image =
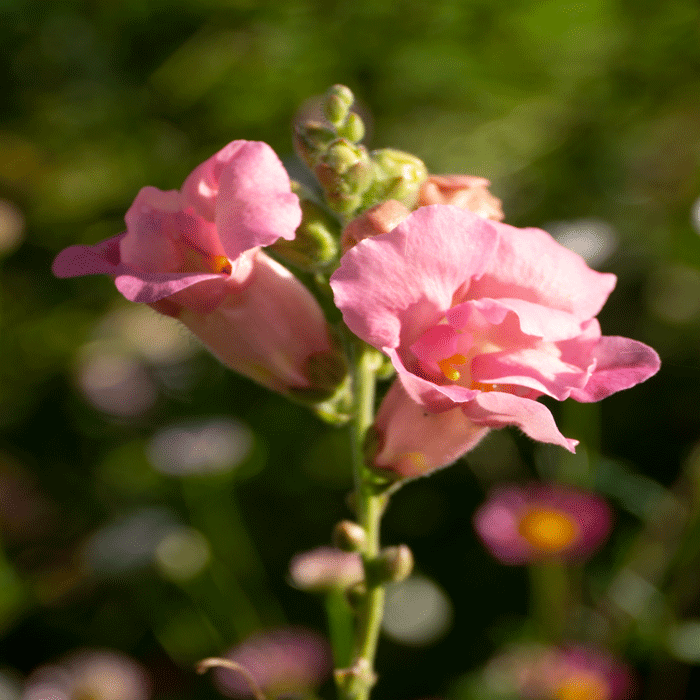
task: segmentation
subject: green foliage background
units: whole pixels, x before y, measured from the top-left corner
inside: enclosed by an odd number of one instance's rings
[[[583,440],[575,459],[504,430],[455,466],[401,489],[387,514],[384,540],[411,544],[422,572],[436,579],[454,602],[455,625],[439,643],[414,649],[385,639],[380,650],[378,698],[460,694],[459,679],[482,663],[517,630],[526,606],[525,575],[490,560],[472,534],[471,516],[491,482],[551,475],[604,491],[619,511],[615,537],[592,564],[599,591],[609,583],[609,568],[629,560],[633,538],[656,519],[667,487],[696,513],[700,467],[700,246],[697,202],[700,192],[700,10],[695,0],[515,0],[502,4],[478,0],[285,0],[96,0],[84,1],[5,0],[0,3],[0,192],[26,218],[25,240],[0,258],[0,521],[5,555],[0,559],[0,663],[5,671],[20,675],[79,646],[117,648],[140,659],[154,674],[157,700],[217,696],[209,681],[189,671],[194,660],[223,650],[255,629],[291,621],[323,629],[323,609],[317,600],[287,586],[286,566],[294,553],[329,541],[332,524],[350,514],[344,501],[350,482],[343,432],[321,425],[312,415],[230,373],[202,353],[167,368],[144,361],[159,398],[143,416],[115,419],[89,405],[75,383],[78,360],[106,315],[126,306],[107,278],[53,279],[51,260],[66,245],[99,241],[123,230],[123,215],[142,185],[176,189],[193,167],[234,138],[265,140],[296,173],[289,127],[300,106],[335,82],[352,87],[372,124],[367,145],[405,149],[423,158],[432,172],[461,172],[489,177],[511,224],[551,227],[552,222],[592,220],[612,226],[620,246],[602,267],[619,275],[618,287],[600,317],[605,334],[630,336],[658,348],[664,364],[657,378],[596,405],[554,407],[564,434]],[[168,580],[149,562],[127,571],[96,572],[85,563],[85,548],[96,528],[152,507],[202,531],[214,554],[210,567],[183,584]],[[179,418],[234,415],[253,428],[254,454],[235,471],[216,476],[167,477],[155,471],[145,455],[150,436]],[[669,625],[700,616],[698,550],[691,547],[680,568],[683,582],[663,620],[633,619],[617,647],[637,664],[651,698],[685,697],[698,681],[666,644]],[[16,511],[36,502],[35,514],[17,527]]]

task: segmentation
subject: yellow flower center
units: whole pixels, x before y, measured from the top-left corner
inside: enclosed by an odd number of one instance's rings
[[[220,255],[209,255],[192,246],[187,246],[184,250],[184,261],[179,271],[184,272],[209,272],[230,275],[232,271],[232,265],[230,261],[226,256]]]
[[[497,390],[498,385],[494,384],[488,384],[475,381],[472,381],[469,388],[473,390],[478,390],[484,392],[488,392]]]
[[[452,381],[458,381],[461,376],[460,372],[455,369],[455,365],[462,365],[466,363],[467,359],[464,355],[457,353],[438,362],[438,365],[446,378]]]
[[[567,514],[552,508],[532,508],[521,520],[519,526],[519,533],[534,547],[549,553],[559,553],[574,541],[578,535],[578,527],[575,521]]]
[[[555,696],[556,700],[610,700],[610,695],[608,683],[602,678],[598,674],[581,672],[569,678],[560,685],[557,690]]]
[[[227,275],[230,275],[232,271],[232,264],[226,256],[209,256],[205,258],[205,262],[212,272],[219,273],[223,273]]]

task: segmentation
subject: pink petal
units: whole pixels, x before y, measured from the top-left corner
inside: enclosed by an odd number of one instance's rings
[[[207,296],[212,297],[209,307],[215,307],[222,299],[225,292],[226,277],[222,274],[212,273],[148,273],[137,270],[130,270],[118,273],[114,281],[117,289],[124,297],[133,302],[152,303],[161,299],[180,293],[195,285],[200,285],[208,281],[213,283],[200,291],[199,296]],[[123,270],[128,270],[128,266],[122,266]],[[196,308],[201,309],[200,303]]]
[[[177,294],[195,285],[201,286],[193,295],[193,308],[200,310],[218,303],[225,292],[226,276],[218,273],[172,273],[144,272],[120,261],[120,244],[126,235],[124,233],[92,246],[78,245],[67,248],[60,252],[54,261],[52,268],[54,274],[60,278],[99,274],[106,274],[115,278],[115,286],[130,301],[149,303]],[[210,286],[202,287],[207,281],[211,282]]]
[[[633,386],[656,374],[660,367],[660,358],[654,350],[641,342],[618,336],[604,336],[599,339],[592,352],[592,357],[597,363],[592,375],[585,387],[571,391],[571,397],[580,402],[596,402],[616,392]]]
[[[588,379],[587,373],[579,367],[563,362],[550,351],[533,348],[516,349],[479,355],[472,360],[471,367],[472,379],[485,384],[503,384],[527,387],[548,395],[561,401],[569,397],[573,387],[582,388]]]
[[[126,234],[123,233],[92,246],[84,245],[73,245],[61,251],[56,257],[52,265],[52,273],[59,278],[66,278],[97,274],[115,274],[123,268],[120,261],[120,242]]]
[[[474,425],[458,407],[439,413],[432,413],[411,399],[397,379],[384,398],[377,413],[375,425],[379,439],[379,448],[372,460],[373,466],[390,471],[402,478],[416,477],[450,464],[475,446],[488,432],[488,428]]]
[[[219,182],[222,172],[236,157],[241,148],[248,142],[244,140],[235,140],[224,147],[194,169],[186,179],[180,191],[182,207],[193,207],[196,213],[211,223],[215,221],[217,199],[219,191]]]
[[[493,325],[501,324],[504,320],[508,311],[513,312],[517,318],[519,327],[523,334],[544,339],[550,341],[557,341],[575,337],[581,334],[581,321],[570,313],[519,299],[504,298],[494,299],[485,298],[468,301],[453,307],[447,314],[448,323],[456,328],[468,328],[468,320],[474,309],[478,310],[483,317]]]
[[[533,228],[520,229],[498,222],[493,222],[499,233],[499,246],[487,272],[471,286],[463,300],[483,298],[517,298],[570,313],[580,320],[590,319],[598,313],[615,285],[616,276],[592,271],[580,256],[557,243],[547,232]]]
[[[285,268],[262,252],[258,251],[248,283],[240,289],[230,289],[222,303],[211,313],[201,313],[191,309],[183,309],[178,319],[191,330],[221,362],[231,368],[276,391],[285,392],[291,388],[313,388],[308,372],[309,359],[314,355],[334,354],[325,316],[317,301],[304,285]]]
[[[548,408],[533,400],[497,391],[480,393],[474,400],[463,406],[464,414],[476,424],[496,428],[512,425],[519,427],[523,432],[536,441],[558,444],[571,452],[575,452],[575,447],[579,441],[566,438],[560,433]]]
[[[292,192],[289,177],[280,160],[269,146],[261,142],[246,142],[235,152],[235,157],[221,170],[215,213],[215,223],[227,257],[234,259],[243,252],[254,247],[270,245],[281,237],[292,241],[302,216],[298,197]]]
[[[397,371],[397,375],[408,394],[415,401],[423,405],[431,411],[436,413],[452,409],[455,405],[470,401],[481,392],[455,384],[450,383],[440,384],[424,376],[420,376],[405,366],[402,359],[395,349],[387,349],[385,350]]]
[[[331,278],[336,304],[341,310],[346,323],[354,333],[379,349],[396,348],[401,343],[409,345],[431,326],[436,324],[451,306],[453,295],[464,284],[483,273],[496,248],[497,235],[492,223],[457,207],[436,205],[423,207],[412,213],[392,231],[362,241],[344,255],[340,266]]]

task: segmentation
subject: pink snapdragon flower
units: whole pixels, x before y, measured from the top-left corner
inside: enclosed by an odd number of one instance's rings
[[[616,283],[615,275],[592,271],[580,256],[560,245],[546,232],[535,228],[519,229],[446,204],[417,208],[392,230],[360,241],[342,257],[341,264],[331,278],[336,303],[351,331],[390,357],[407,396],[425,408],[425,421],[433,414],[459,409],[464,415],[462,442],[467,450],[489,429],[515,424],[534,440],[558,444],[573,452],[577,442],[561,435],[548,408],[536,400],[542,395],[585,402],[596,401],[647,379],[659,369],[659,357],[650,347],[628,338],[602,336],[596,316]],[[436,458],[440,447],[415,444],[415,451],[433,451],[426,470],[447,464],[455,457],[456,436],[449,436],[451,447],[441,460]],[[399,476],[405,476],[398,461],[381,465]],[[384,415],[384,425],[399,423]],[[453,431],[460,421],[451,420]]]
[[[335,357],[324,316],[316,300],[294,276],[259,250],[281,238],[292,240],[302,217],[298,197],[291,192],[289,177],[273,150],[263,142],[232,141],[189,174],[180,190],[162,191],[153,187],[143,187],[125,216],[127,231],[94,246],[74,245],[62,251],[53,263],[53,271],[60,278],[102,273],[113,276],[117,289],[130,301],[147,303],[160,312],[177,318],[202,339],[205,345],[228,366],[277,391],[314,389],[307,365],[311,357],[319,365]]]
[[[477,509],[474,516],[474,525],[478,535],[491,554],[504,563],[514,565],[523,564],[550,559],[573,559],[578,560],[586,558],[606,540],[612,528],[612,513],[606,502],[596,494],[560,485],[532,484],[524,487],[514,486],[497,487],[489,496],[486,502]]]

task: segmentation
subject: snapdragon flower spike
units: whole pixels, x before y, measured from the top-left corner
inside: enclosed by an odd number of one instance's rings
[[[188,176],[180,191],[162,191],[152,187],[142,188],[126,215],[127,232],[93,246],[71,246],[58,254],[52,269],[59,278],[101,273],[113,276],[117,289],[130,301],[147,303],[159,312],[178,318],[226,365],[276,391],[320,389],[331,394],[334,387],[316,387],[310,379],[309,364],[339,366],[338,352],[334,348],[322,310],[310,292],[290,272],[259,250],[281,238],[291,241],[301,220],[301,209],[284,167],[269,146],[260,142],[234,141],[205,161]]]
[[[514,565],[530,563],[550,559],[578,560],[585,559],[606,540],[612,527],[612,513],[606,502],[594,493],[554,484],[533,484],[524,487],[510,486],[496,488],[474,514],[474,525],[477,533],[489,552],[503,563]]]
[[[516,425],[534,440],[558,444],[573,452],[577,441],[561,435],[549,410],[536,399],[545,394],[559,400],[596,401],[647,379],[659,369],[659,357],[650,347],[628,338],[602,336],[596,316],[616,283],[615,276],[590,270],[581,257],[560,245],[546,232],[533,228],[519,229],[450,205],[431,205],[418,208],[392,230],[360,241],[345,254],[331,280],[335,300],[350,330],[389,357],[408,396],[434,414],[460,408],[467,419],[464,430],[480,433],[482,429]],[[399,464],[384,467],[403,477]],[[464,445],[476,444],[465,434]],[[419,443],[413,451],[423,451]]]

